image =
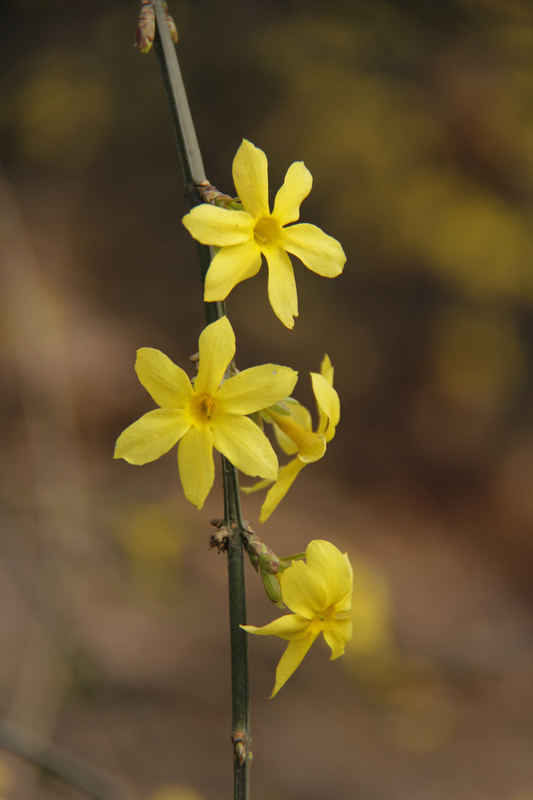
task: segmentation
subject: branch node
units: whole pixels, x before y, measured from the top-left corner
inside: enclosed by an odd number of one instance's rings
[[[211,535],[210,540],[210,549],[216,549],[218,553],[227,552],[228,546],[228,539],[231,534],[230,529],[225,524],[223,519],[211,519],[209,523],[216,528],[216,532]]]
[[[248,750],[248,746],[251,740],[242,730],[236,730],[232,736],[232,740],[234,747],[234,752],[235,758],[239,766],[243,766],[246,760],[251,760],[253,754]]]
[[[237,198],[233,198],[230,196],[221,192],[207,180],[198,181],[194,186],[201,195],[203,202],[224,208],[232,207],[238,200]]]

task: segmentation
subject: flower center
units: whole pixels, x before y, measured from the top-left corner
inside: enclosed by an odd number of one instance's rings
[[[210,425],[211,421],[216,409],[215,399],[209,394],[204,393],[202,394],[194,395],[191,399],[189,408],[189,412],[193,423],[196,427],[202,427]]]
[[[256,243],[260,246],[266,244],[275,244],[280,236],[281,230],[281,226],[277,220],[270,217],[262,217],[256,224],[254,230],[254,236]]]
[[[322,611],[317,613],[315,617],[315,622],[321,631],[328,628],[331,622],[335,615],[334,608],[331,606],[326,609]]]

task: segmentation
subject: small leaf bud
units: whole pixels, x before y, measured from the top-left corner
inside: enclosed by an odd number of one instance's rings
[[[141,3],[136,34],[136,46],[141,54],[147,54],[151,49],[154,41],[156,24],[155,21],[155,11],[153,5],[152,0],[141,0]]]

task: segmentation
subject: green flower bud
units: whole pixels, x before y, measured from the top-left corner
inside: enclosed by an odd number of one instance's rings
[[[276,576],[269,572],[261,570],[261,576],[264,588],[269,599],[279,607],[283,608],[280,583]]]

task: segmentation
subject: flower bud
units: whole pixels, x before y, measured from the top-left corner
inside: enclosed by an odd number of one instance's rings
[[[178,42],[178,33],[177,28],[173,19],[168,10],[167,2],[163,2],[163,8],[166,21],[173,41],[176,43]]]
[[[268,598],[279,607],[283,607],[281,592],[281,587],[277,577],[271,573],[263,570],[261,570],[261,578]]]
[[[280,560],[273,550],[261,540],[259,536],[249,529],[243,532],[245,547],[254,569],[274,575],[278,572]]]
[[[140,9],[136,34],[136,45],[141,54],[147,54],[151,49],[154,41],[156,24],[155,21],[155,11],[153,5],[152,0],[141,0],[141,5]]]

